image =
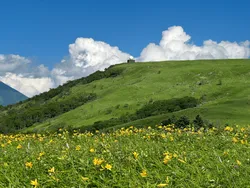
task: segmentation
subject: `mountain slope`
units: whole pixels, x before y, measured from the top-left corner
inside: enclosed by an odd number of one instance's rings
[[[14,104],[20,101],[22,101],[28,98],[22,94],[14,89],[12,88],[0,81],[0,105],[1,105],[5,106],[10,104]]]
[[[69,100],[73,101],[81,96],[92,93],[96,96],[94,99],[60,114],[55,115],[53,118],[46,118],[23,130],[24,131],[38,131],[56,130],[62,127],[66,127],[81,128],[92,125],[98,121],[108,120],[112,118],[118,118],[127,114],[132,114],[151,101],[166,100],[174,98],[179,98],[187,96],[199,99],[202,103],[197,107],[174,112],[177,116],[182,115],[186,115],[193,119],[198,114],[207,119],[217,124],[246,124],[250,122],[250,82],[249,78],[250,74],[250,60],[200,60],[198,61],[177,61],[122,64],[113,66],[104,72],[98,72],[88,77],[73,81],[55,90],[29,100],[24,104],[15,106],[11,109],[27,108],[27,106],[39,106],[50,103],[56,104],[60,101]],[[125,123],[127,124],[116,126],[133,125],[152,125],[160,122],[173,114],[173,113],[167,113]]]

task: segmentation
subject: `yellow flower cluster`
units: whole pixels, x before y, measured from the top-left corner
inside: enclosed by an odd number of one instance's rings
[[[228,126],[227,127],[226,126],[224,130],[227,131],[232,132],[234,129],[232,127]]]
[[[14,152],[23,156],[21,163],[21,169],[33,175],[38,174],[36,170],[41,167],[45,173],[41,176],[31,176],[26,182],[34,187],[43,186],[47,186],[44,179],[54,183],[58,182],[60,177],[60,184],[63,180],[63,175],[69,173],[68,169],[61,169],[66,166],[59,166],[57,162],[53,163],[52,160],[60,160],[61,163],[67,163],[71,160],[75,160],[73,165],[84,164],[79,169],[88,165],[89,171],[95,171],[90,174],[84,170],[78,170],[81,172],[77,176],[80,182],[87,185],[95,179],[91,177],[93,174],[102,173],[103,176],[115,174],[119,170],[117,162],[118,160],[135,165],[137,169],[142,169],[135,173],[141,181],[146,181],[152,174],[150,166],[145,162],[157,154],[152,154],[150,150],[142,149],[143,147],[152,143],[162,144],[160,149],[154,151],[163,153],[165,147],[168,150],[159,159],[156,155],[156,162],[164,168],[168,168],[164,165],[175,165],[188,167],[187,162],[194,165],[192,156],[186,156],[184,152],[171,146],[177,145],[183,142],[182,138],[190,144],[197,142],[206,143],[206,139],[209,140],[211,135],[215,135],[222,132],[221,138],[225,143],[228,142],[233,147],[247,150],[249,147],[249,135],[250,127],[232,127],[228,126],[224,128],[212,128],[208,130],[202,129],[196,131],[192,128],[178,129],[172,125],[162,126],[160,125],[155,127],[137,128],[132,126],[128,128],[123,128],[116,131],[105,133],[97,131],[93,133],[88,132],[82,133],[75,131],[71,134],[66,131],[61,130],[59,134],[44,135],[42,134],[27,134],[6,135],[0,134],[0,149],[2,153]],[[235,169],[240,169],[247,163],[245,159],[240,156],[235,157],[234,150],[225,148],[217,153],[219,158],[218,162],[225,163],[230,160],[230,164],[234,163]],[[9,161],[3,157],[0,160],[0,168],[7,169],[13,168],[13,161]],[[165,187],[169,185],[169,179],[161,181],[157,180],[154,185],[157,187]],[[126,142],[135,138],[135,142],[131,142],[127,147]],[[133,147],[137,140],[140,147]],[[36,148],[37,143],[41,145]],[[81,157],[85,155],[85,159]],[[45,177],[43,180],[41,177]]]
[[[136,160],[138,159],[139,154],[137,152],[133,152],[133,155]]]
[[[174,157],[175,158],[179,161],[183,163],[186,163],[186,157],[185,160],[182,159],[178,157],[179,156],[175,153],[171,153],[167,151],[168,152],[166,152],[163,154],[164,156],[163,162],[164,164],[168,164],[170,160],[171,161]],[[184,152],[183,155],[185,154]]]
[[[105,161],[102,159],[94,158],[93,160],[93,164],[96,166],[102,165],[101,164]]]

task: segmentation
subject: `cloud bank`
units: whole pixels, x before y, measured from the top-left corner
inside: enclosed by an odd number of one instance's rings
[[[150,43],[147,47],[143,49],[139,58],[137,59],[140,61],[151,61],[174,60],[185,60],[208,59],[232,59],[245,58],[249,58],[250,54],[250,47],[249,49],[250,42],[248,41],[243,42],[239,43],[226,41],[221,41],[220,43],[214,42],[216,41],[208,40],[204,41],[202,46],[198,46],[189,43],[191,37],[187,34],[185,32],[182,27],[178,26],[173,26],[162,32],[162,38],[159,44]]]
[[[25,58],[18,55],[1,55],[0,53],[0,80],[5,83],[29,97],[33,96],[42,92],[47,91],[51,88],[57,86],[53,83],[53,79],[50,76],[50,71],[46,67],[42,65],[34,67],[29,59]]]
[[[113,46],[101,41],[96,41],[91,38],[77,38],[75,42],[69,45],[69,55],[59,63],[51,70],[43,65],[38,66],[34,66],[29,58],[24,57],[17,55],[0,55],[0,80],[26,95],[30,97],[49,90],[70,80],[86,76],[98,70],[103,70],[111,65],[118,64],[126,61],[131,55],[121,51],[120,51],[118,47]],[[162,32],[162,38],[159,44],[151,43],[144,48],[139,56],[135,59],[142,62],[147,61],[180,60],[211,59],[241,59],[250,57],[250,41],[240,42],[241,43],[225,41],[217,42],[210,40],[204,41],[202,46],[197,46],[190,42],[191,38],[180,26],[173,26]]]
[[[111,65],[118,64],[124,62],[126,62],[130,55],[121,51],[120,51],[118,47],[113,47],[106,43],[99,41],[95,41],[91,38],[77,38],[75,43],[69,45],[69,56],[61,61],[61,63],[57,64],[52,71],[53,76],[56,78],[56,84],[61,84],[68,80],[70,80],[86,76],[98,70],[103,70]]]

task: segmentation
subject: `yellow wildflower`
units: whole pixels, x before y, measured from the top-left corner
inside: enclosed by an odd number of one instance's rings
[[[224,130],[227,131],[232,132],[233,130],[233,128],[229,126],[227,126],[227,128],[226,126]]]
[[[81,148],[80,144],[79,146],[78,144],[75,149],[77,151],[79,151]]]
[[[93,163],[93,164],[97,166],[101,165],[104,161],[103,159],[94,158]]]
[[[236,160],[236,161],[239,166],[243,164],[238,160]]]
[[[177,160],[183,163],[185,163],[187,162],[181,159],[179,159]]]
[[[144,170],[139,174],[143,177],[147,177],[147,173],[146,170]]]
[[[167,138],[166,137],[165,133],[163,133],[159,135],[163,138]]]
[[[55,172],[55,168],[53,167],[47,171],[50,173],[54,173]]]
[[[112,169],[112,165],[108,164],[106,164],[105,167],[107,170],[111,170]]]
[[[241,140],[241,144],[244,144],[242,145],[247,144],[247,140]]]
[[[133,152],[134,158],[137,159],[138,159],[139,154],[137,152]]]
[[[17,147],[17,149],[21,149],[22,147],[23,146],[19,144]]]
[[[169,157],[165,157],[163,161],[164,164],[167,164],[171,159]]]
[[[164,153],[165,156],[163,162],[165,164],[167,164],[172,158],[173,157],[171,153],[167,152]]]
[[[174,158],[177,158],[178,156],[175,152],[173,155]]]
[[[41,156],[45,155],[45,152],[40,152],[39,155],[39,157],[43,157]]]
[[[223,155],[228,155],[228,152],[226,151],[224,151]]]
[[[162,184],[158,184],[157,187],[165,187],[169,185],[165,183],[166,184],[160,183]]]
[[[235,144],[236,143],[238,142],[238,139],[235,137],[233,137],[232,140]]]
[[[92,153],[96,152],[95,151],[94,147],[93,149],[92,147],[89,151]]]
[[[33,166],[32,162],[26,162],[25,164],[26,168],[32,168]]]
[[[165,187],[169,185],[169,178],[167,176],[166,181],[166,183],[162,183],[157,185],[157,187]]]
[[[35,180],[31,180],[30,184],[34,186],[36,188],[38,185],[39,187],[39,184],[36,178]]]
[[[87,177],[83,177],[82,175],[81,179],[84,181],[88,181],[90,179]]]

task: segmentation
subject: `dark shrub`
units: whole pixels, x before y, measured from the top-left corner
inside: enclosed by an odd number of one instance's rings
[[[204,122],[200,116],[201,115],[197,115],[195,119],[194,118],[193,123],[195,130],[197,130],[203,127],[204,127]]]
[[[189,124],[190,126],[190,122],[188,118],[189,117],[183,116],[182,116],[176,121],[175,126],[176,128],[180,128],[183,129],[187,127]]]
[[[166,125],[175,124],[177,120],[175,116],[173,115],[172,117],[165,120],[161,122],[161,125],[166,126]]]

